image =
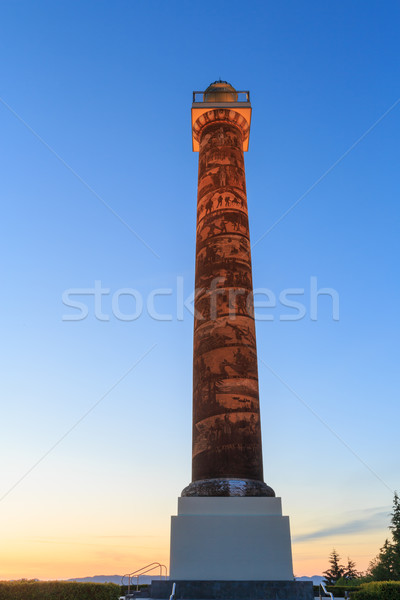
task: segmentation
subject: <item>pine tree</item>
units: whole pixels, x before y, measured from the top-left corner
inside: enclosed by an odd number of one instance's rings
[[[393,511],[391,514],[391,524],[388,528],[392,531],[393,543],[396,547],[400,548],[400,500],[396,491],[394,495],[393,507]]]
[[[392,535],[392,541],[386,540],[377,557],[370,563],[369,572],[375,581],[381,581],[400,580],[400,500],[397,492],[394,493],[393,510],[391,514],[391,525],[389,525]]]
[[[386,539],[385,542],[378,555],[370,564],[369,571],[374,581],[386,581],[393,580],[392,565],[392,547],[388,539]]]
[[[400,500],[396,491],[394,495],[393,507],[393,511],[391,514],[391,524],[389,528],[392,534],[392,562],[393,580],[400,580]]]
[[[346,566],[344,569],[343,576],[346,580],[350,581],[356,579],[360,577],[360,573],[356,570],[356,563],[348,557]]]
[[[334,548],[329,557],[329,561],[331,568],[322,573],[325,577],[324,581],[325,585],[333,585],[343,576],[344,572],[344,567],[340,563],[340,557]]]

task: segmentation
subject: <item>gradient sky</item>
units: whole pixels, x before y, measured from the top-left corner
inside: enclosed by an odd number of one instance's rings
[[[1,1],[0,8],[1,234],[1,372],[0,579],[27,577],[62,578],[129,572],[151,561],[168,562],[170,515],[176,513],[176,498],[190,481],[191,439],[192,316],[186,308],[178,319],[179,295],[190,296],[194,281],[197,155],[191,152],[190,108],[192,90],[202,90],[219,77],[251,93],[253,113],[249,153],[245,156],[255,288],[269,288],[277,297],[285,288],[304,288],[305,317],[296,321],[281,321],[281,316],[297,312],[279,304],[258,314],[274,318],[257,322],[265,479],[283,499],[284,514],[290,514],[295,575],[322,573],[333,547],[364,570],[386,538],[394,489],[400,489],[399,386],[399,139],[400,127],[399,46],[400,6],[398,2],[244,1],[163,2],[147,1]],[[173,315],[170,321],[154,320],[147,311],[131,322],[118,320],[112,312],[112,296],[122,288],[134,288],[146,302],[153,289],[171,289],[171,293],[154,300],[157,311]],[[77,322],[62,320],[79,312],[62,304],[63,293],[70,288],[93,288],[96,280],[111,291],[101,302],[105,321],[95,317],[94,297],[87,295],[88,317]],[[339,320],[333,320],[331,298],[318,297],[318,319],[310,319],[310,283],[315,276],[319,288],[334,288],[340,299]],[[133,297],[124,296],[119,307],[125,312],[135,312]]]

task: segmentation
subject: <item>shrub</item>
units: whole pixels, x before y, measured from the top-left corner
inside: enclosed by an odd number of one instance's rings
[[[362,584],[359,591],[351,593],[351,600],[400,600],[400,581],[392,581],[388,582],[373,582]]]
[[[82,583],[58,581],[49,581],[44,582],[21,580],[23,581],[6,581],[0,582],[0,600],[118,600],[120,593],[120,586],[110,583],[106,584],[92,583]]]
[[[345,597],[345,592],[347,591],[352,593],[351,598],[353,598],[353,592],[360,589],[360,586],[348,585],[337,585],[333,586],[331,585],[326,586],[327,591],[333,593],[334,597]],[[319,597],[319,586],[313,586],[314,593],[314,597],[317,598]]]
[[[120,587],[120,591],[122,596],[126,595],[128,592],[128,585],[121,585]],[[149,589],[149,584],[139,584],[139,591],[143,592]],[[136,583],[131,583],[130,590],[130,592],[135,592],[136,590]]]
[[[345,592],[353,592],[361,588],[359,586],[349,585],[347,585],[339,586],[341,585],[336,585],[334,586],[326,586],[327,591],[333,593],[334,597],[345,597]]]

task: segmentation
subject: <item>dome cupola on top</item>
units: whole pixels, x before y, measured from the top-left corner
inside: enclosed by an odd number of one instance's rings
[[[238,102],[238,95],[234,87],[225,81],[219,80],[214,82],[208,86],[204,93],[204,102],[219,102],[223,103],[230,102]]]

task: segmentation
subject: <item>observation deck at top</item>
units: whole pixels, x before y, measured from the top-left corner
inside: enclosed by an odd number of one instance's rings
[[[201,116],[209,111],[216,109],[226,109],[234,111],[241,115],[246,121],[250,130],[252,108],[251,107],[249,91],[238,91],[226,81],[219,80],[213,83],[204,91],[194,91],[191,113],[192,117],[192,148],[194,152],[199,152],[199,143],[194,134],[194,126],[196,122]],[[243,151],[248,151],[249,141],[249,135],[243,141]]]

